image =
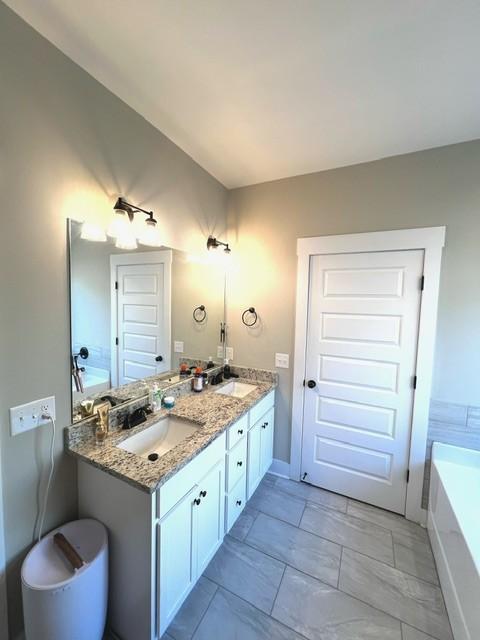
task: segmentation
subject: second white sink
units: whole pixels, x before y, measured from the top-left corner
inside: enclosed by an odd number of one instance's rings
[[[117,445],[117,447],[144,458],[148,458],[156,453],[159,458],[195,432],[200,426],[188,421],[169,416],[160,420],[156,423],[137,434],[128,438]]]
[[[236,381],[232,381],[214,392],[216,393],[229,396],[238,398],[242,398],[249,394],[256,388],[255,385],[251,385],[246,383]]]

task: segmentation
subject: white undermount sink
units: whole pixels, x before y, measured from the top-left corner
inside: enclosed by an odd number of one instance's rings
[[[200,426],[188,421],[173,417],[167,416],[139,433],[128,438],[117,445],[117,447],[144,458],[147,458],[153,454],[157,454],[159,458],[195,432]]]
[[[251,385],[246,383],[236,381],[232,381],[221,388],[215,391],[215,393],[237,398],[242,398],[249,394],[256,388],[255,385]]]

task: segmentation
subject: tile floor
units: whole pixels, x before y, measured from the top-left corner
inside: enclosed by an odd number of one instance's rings
[[[247,506],[163,637],[169,640],[453,640],[426,531],[399,516],[302,483],[297,483],[267,474]]]

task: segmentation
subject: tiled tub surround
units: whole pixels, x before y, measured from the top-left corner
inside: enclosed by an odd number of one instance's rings
[[[213,638],[262,640],[453,640],[426,530],[402,517],[311,486],[267,474],[164,636],[165,640],[209,640]]]
[[[254,405],[276,387],[275,373],[270,380],[265,382],[255,381],[250,378],[239,378],[240,381],[255,385],[255,389],[242,399],[233,398],[214,392],[222,386],[209,386],[199,394],[183,389],[171,411],[163,410],[149,416],[146,422],[128,431],[121,430],[121,424],[114,426],[102,447],[95,444],[93,422],[70,426],[66,430],[66,447],[71,454],[82,460],[147,492],[152,493],[203,450],[221,433],[242,416]],[[201,426],[198,430],[156,461],[149,461],[117,447],[120,442],[150,426],[167,415],[189,420]],[[144,405],[147,398],[143,398]]]
[[[430,406],[429,422],[424,482],[422,502],[422,507],[426,509],[428,505],[432,443],[435,441],[477,450],[480,450],[480,407],[463,405],[436,400],[432,400]]]

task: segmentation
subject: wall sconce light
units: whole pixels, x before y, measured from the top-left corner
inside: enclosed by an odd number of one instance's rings
[[[107,231],[108,235],[116,240],[116,247],[123,249],[137,249],[137,239],[142,244],[148,246],[161,246],[161,241],[159,232],[157,226],[157,222],[153,216],[153,211],[148,211],[142,208],[127,202],[120,196],[114,206],[115,215],[113,220]],[[134,225],[132,224],[136,213],[142,213],[146,216],[145,223],[136,235]]]
[[[225,247],[224,252],[228,254],[232,251],[231,250],[228,243],[223,242],[212,236],[209,236],[207,240],[207,248],[208,250],[213,249],[215,249],[221,246]]]

